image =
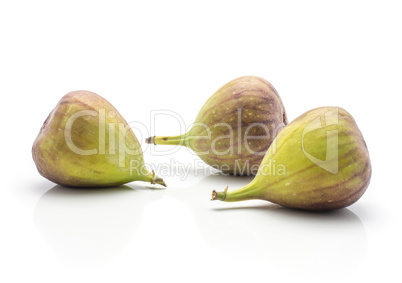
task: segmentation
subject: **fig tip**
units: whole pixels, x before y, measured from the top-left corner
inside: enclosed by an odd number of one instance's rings
[[[212,196],[211,200],[219,200],[224,201],[226,197],[226,194],[228,190],[228,187],[226,187],[223,192],[216,192],[214,189],[212,192]]]
[[[151,184],[157,184],[161,185],[165,187],[167,187],[167,186],[164,180],[161,178],[157,176],[156,175],[154,170],[152,170],[153,177],[151,181]]]
[[[212,192],[211,202],[212,200],[216,200],[217,194],[217,193],[214,189]]]
[[[145,143],[148,144],[155,144],[154,140],[154,136],[146,138]]]

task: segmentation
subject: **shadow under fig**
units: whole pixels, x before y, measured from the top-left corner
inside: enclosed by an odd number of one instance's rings
[[[111,188],[70,188],[57,185],[42,195],[37,204],[34,213],[34,223],[40,233],[59,259],[63,262],[75,267],[83,267],[94,266],[108,262],[122,251],[134,236],[135,232],[141,223],[144,207],[149,203],[161,197],[161,194],[156,194],[149,190],[143,191],[142,187],[130,184],[130,187],[125,185]]]

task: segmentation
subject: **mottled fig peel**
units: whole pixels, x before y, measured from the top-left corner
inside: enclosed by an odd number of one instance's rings
[[[79,187],[97,187],[116,186],[133,181],[143,181],[166,186],[163,180],[156,176],[154,172],[150,173],[145,167],[141,147],[135,135],[119,112],[107,101],[97,94],[87,91],[75,91],[67,94],[61,99],[44,123],[33,145],[32,152],[34,161],[40,174],[51,181],[64,186]]]
[[[353,117],[345,109],[334,107],[322,107],[307,112],[293,121],[280,132],[266,154],[261,164],[257,175],[251,183],[242,188],[230,191],[226,189],[221,192],[212,191],[212,200],[218,200],[229,202],[256,199],[266,200],[286,207],[309,210],[328,210],[346,207],[357,201],[365,192],[369,184],[372,170],[368,150],[362,135]]]
[[[224,85],[209,98],[199,112],[191,129],[186,134],[175,136],[158,136],[147,138],[146,143],[160,145],[182,145],[191,149],[207,164],[224,172],[235,175],[250,175],[256,173],[265,153],[277,134],[287,123],[286,113],[282,102],[275,88],[267,81],[261,78],[253,76],[245,76],[234,80]]]

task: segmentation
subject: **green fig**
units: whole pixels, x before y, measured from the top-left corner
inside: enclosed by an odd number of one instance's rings
[[[63,186],[80,187],[97,187],[116,186],[133,181],[142,181],[160,184],[166,186],[163,180],[147,170],[144,164],[142,149],[135,135],[127,123],[115,108],[107,101],[97,94],[87,91],[75,91],[67,94],[61,99],[45,121],[33,145],[32,152],[34,161],[40,174],[51,181]]]
[[[242,188],[230,191],[226,189],[222,192],[213,191],[211,200],[219,200],[228,202],[255,199],[266,200],[286,207],[309,210],[326,210],[342,208],[350,205],[358,200],[363,194],[367,188],[371,177],[371,164],[367,147],[362,135],[353,117],[344,109],[336,107],[322,107],[307,112],[293,121],[280,132],[267,152],[253,181]]]
[[[224,85],[209,98],[199,112],[191,129],[186,134],[175,136],[156,136],[148,138],[146,142],[150,144],[161,145],[182,145],[191,149],[207,164],[226,173],[236,175],[250,175],[256,173],[265,153],[277,134],[287,123],[286,113],[282,101],[274,87],[267,81],[261,78],[253,76],[246,76],[235,79]]]

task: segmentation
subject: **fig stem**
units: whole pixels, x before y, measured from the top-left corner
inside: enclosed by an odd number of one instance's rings
[[[217,200],[224,201],[226,197],[226,193],[227,193],[228,188],[227,186],[223,192],[217,192],[214,190],[213,189],[212,196],[211,200]]]
[[[157,184],[161,185],[165,187],[167,187],[167,186],[163,179],[159,177],[158,177],[154,179],[155,184]]]
[[[161,185],[165,187],[167,187],[167,186],[163,179],[157,176],[156,175],[154,171],[155,170],[152,170],[153,178],[152,176],[151,184],[157,184]]]
[[[155,136],[146,138],[145,143],[150,144],[155,144],[154,141],[154,137]]]
[[[252,199],[259,199],[260,193],[260,187],[256,186],[254,182],[252,182],[247,185],[241,188],[234,190],[228,191],[228,187],[226,187],[224,191],[220,192],[213,191],[211,200],[218,200],[227,202],[242,201]]]
[[[186,134],[182,135],[174,136],[156,136],[147,138],[145,142],[148,144],[163,145],[185,145],[185,142]]]

